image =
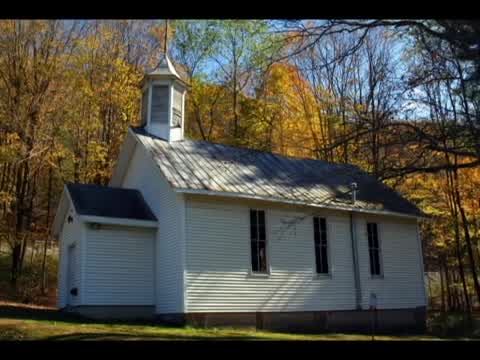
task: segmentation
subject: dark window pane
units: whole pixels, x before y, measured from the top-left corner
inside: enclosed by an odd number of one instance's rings
[[[317,273],[320,273],[321,271],[321,255],[320,248],[321,247],[317,246],[315,248],[316,269]]]
[[[259,232],[259,240],[261,240],[265,241],[266,239],[266,233],[265,226],[263,225],[259,225],[258,234]]]
[[[328,265],[327,252],[327,248],[324,246],[322,246],[321,249],[321,255],[322,261],[321,266],[322,264],[321,271],[323,273],[328,273]]]
[[[380,264],[380,253],[379,248],[378,231],[378,227],[376,223],[367,223],[368,240],[369,252],[370,265],[371,275],[381,275]]]
[[[328,260],[327,241],[326,222],[326,218],[321,218],[315,217],[313,222],[314,226],[314,235],[315,251],[316,269],[317,273],[328,273]]]
[[[375,271],[375,275],[380,275],[380,267],[379,254],[378,250],[375,250],[374,253]]]
[[[257,272],[266,272],[267,270],[266,238],[265,217],[264,211],[254,210],[250,210],[250,218],[251,246],[252,267],[252,271]]]
[[[262,226],[265,226],[265,215],[264,211],[258,211],[258,224]]]
[[[267,263],[266,258],[266,246],[265,242],[260,242],[258,243],[259,247],[259,263],[260,271],[262,272],[266,272],[267,268],[266,263]]]
[[[372,224],[368,223],[367,225],[368,241],[368,246],[370,249],[373,245],[372,238]]]
[[[320,227],[322,232],[325,232],[326,230],[326,220],[325,218],[321,218],[320,221]]]
[[[313,218],[314,222],[314,242],[317,246],[320,242],[320,235],[319,222],[319,218],[317,217],[315,217]]]
[[[255,210],[250,210],[250,222],[251,224],[256,226],[257,224],[257,211]]]
[[[251,236],[251,240],[257,240],[257,229],[256,225],[252,224],[251,224],[250,228]]]
[[[369,249],[370,268],[371,274],[375,274],[375,267],[374,269],[375,263],[373,257],[374,257],[373,252],[373,250],[371,249]]]
[[[327,246],[327,234],[326,232],[322,232],[321,235],[321,243],[323,246]]]
[[[258,262],[258,258],[257,243],[255,242],[251,242],[251,257],[252,267],[252,271],[258,271],[259,269]]]

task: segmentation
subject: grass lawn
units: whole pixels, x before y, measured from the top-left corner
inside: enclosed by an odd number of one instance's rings
[[[235,329],[229,328],[215,329],[183,328],[167,327],[150,324],[128,323],[105,323],[81,319],[58,312],[51,308],[46,307],[21,305],[16,303],[0,303],[0,340],[371,340],[371,336],[356,334],[317,334],[313,335],[278,333],[263,331],[257,331],[253,329]],[[408,336],[376,336],[374,340],[442,340],[441,338],[427,335],[421,336]]]

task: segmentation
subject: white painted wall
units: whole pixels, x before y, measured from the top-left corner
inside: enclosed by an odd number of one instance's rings
[[[86,247],[85,251],[86,261],[84,271],[85,282],[84,280],[83,304],[88,305],[154,305],[154,251],[156,235],[155,230],[135,227],[115,226],[102,225],[101,229],[96,230],[86,226]]]
[[[263,205],[266,213],[268,249],[271,273],[268,277],[257,277],[250,275],[249,207],[262,208],[262,204],[238,200],[223,201],[190,196],[187,201],[186,214],[186,306],[189,312],[305,311],[322,310],[344,310],[355,309],[355,295],[348,213],[317,210],[317,214],[327,218],[331,273],[331,277],[317,277],[314,273],[314,249],[312,220],[310,216],[287,230],[284,222],[301,215],[285,206]],[[384,279],[369,280],[368,250],[365,237],[366,229],[362,220],[358,221],[357,228],[365,230],[359,231],[359,253],[362,282],[363,304],[367,306],[371,290],[376,289],[380,308],[404,308],[425,305],[421,289],[422,283],[415,227],[415,222],[383,217],[375,217],[379,224],[385,274]]]
[[[150,155],[142,145],[137,145],[135,149],[127,171],[121,186],[125,188],[134,188],[140,191],[159,221],[156,244],[156,312],[160,314],[184,312],[184,272],[183,268],[184,250],[183,236],[184,226],[184,203],[183,196],[173,192]]]
[[[83,287],[81,285],[82,277],[81,254],[84,249],[83,241],[82,241],[84,234],[84,226],[78,219],[71,205],[65,217],[62,230],[59,239],[59,252],[58,283],[57,306],[60,308],[67,306],[69,296],[69,292],[72,287],[78,287],[78,295],[69,297],[73,300],[69,305],[75,306],[81,304],[81,299]],[[74,277],[74,284],[68,285],[68,262],[72,260],[68,258],[68,246],[76,245],[76,258],[73,265]],[[73,222],[69,223],[66,221],[69,215],[73,217]]]
[[[420,251],[417,239],[417,229],[416,222],[392,217],[357,216],[356,221],[360,274],[362,293],[362,307],[369,308],[370,293],[376,293],[378,308],[406,308],[416,306],[426,306],[424,295],[423,270],[420,259]],[[382,276],[375,278],[370,275],[370,269],[368,247],[367,222],[377,222],[381,251]]]

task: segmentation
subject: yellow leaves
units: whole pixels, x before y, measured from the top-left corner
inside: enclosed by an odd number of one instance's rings
[[[4,191],[0,191],[0,205],[1,207],[5,207],[7,210],[8,213],[10,209],[12,204],[14,203],[16,198],[15,198],[14,194],[9,193]]]
[[[21,152],[23,147],[23,143],[17,133],[7,133],[5,136],[4,143],[0,147],[0,163],[7,162],[13,162],[18,161],[21,157]]]
[[[72,155],[72,153],[69,148],[62,144],[58,144],[56,147],[49,152],[45,160],[52,167],[57,167],[57,164],[62,162],[65,159],[69,159]]]
[[[108,153],[109,149],[108,145],[92,141],[88,146],[89,160],[90,166],[86,170],[86,174],[85,174],[87,182],[97,182],[99,179],[102,180],[108,179],[110,175],[110,166],[108,159]]]

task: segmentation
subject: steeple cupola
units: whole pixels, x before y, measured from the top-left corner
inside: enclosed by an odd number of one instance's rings
[[[146,72],[143,80],[142,95],[142,122],[145,127],[146,131],[169,142],[183,140],[184,136],[184,105],[187,86],[185,82],[181,79],[167,55],[163,54],[157,66],[152,70]]]

